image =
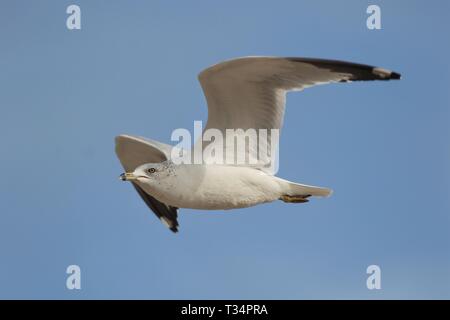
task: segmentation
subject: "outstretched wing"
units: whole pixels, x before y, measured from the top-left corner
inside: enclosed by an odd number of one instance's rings
[[[348,62],[307,58],[248,57],[221,62],[206,69],[199,74],[199,80],[203,89],[208,105],[208,119],[205,130],[212,128],[220,130],[225,138],[225,129],[253,129],[257,130],[264,129],[269,133],[271,129],[281,129],[284,115],[286,92],[294,90],[298,91],[315,85],[339,82],[400,79],[400,74],[376,67]],[[265,164],[261,169],[270,172],[270,160],[263,157],[271,153],[263,152],[259,153],[254,147],[265,148],[262,150],[271,150],[270,134],[269,138],[256,144],[248,146],[245,151],[247,159],[258,157],[259,162]],[[224,155],[230,151],[225,145]]]
[[[156,163],[165,161],[170,158],[172,146],[145,138],[127,135],[121,135],[116,137],[116,153],[122,165],[127,172],[132,171],[137,167],[146,163]],[[178,208],[167,205],[159,201],[147,193],[136,183],[132,182],[133,186],[144,201],[160,220],[173,232],[177,232],[178,230],[177,212]]]

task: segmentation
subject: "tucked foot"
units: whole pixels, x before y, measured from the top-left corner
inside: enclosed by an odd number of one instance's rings
[[[312,195],[296,195],[292,196],[288,195],[284,195],[280,197],[280,201],[281,200],[287,203],[305,203],[309,201],[310,200],[306,199]]]

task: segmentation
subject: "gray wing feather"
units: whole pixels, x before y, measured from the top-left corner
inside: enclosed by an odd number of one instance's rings
[[[166,144],[136,136],[124,135],[116,136],[116,153],[122,165],[127,172],[131,171],[140,165],[147,163],[154,163],[166,161],[170,156],[171,146]],[[133,182],[132,185],[147,205],[162,222],[173,232],[178,232],[178,228],[177,213],[178,208],[164,204],[145,192],[140,186]]]
[[[198,75],[208,106],[208,119],[205,130],[211,128],[218,129],[224,136],[227,129],[281,129],[284,116],[286,91],[299,91],[312,86],[337,82],[380,80],[400,79],[400,74],[384,69],[367,65],[334,60],[290,57],[286,58],[270,57],[244,57],[219,63],[204,70]],[[263,150],[270,149],[270,139],[266,145],[261,145]],[[254,147],[252,149],[248,148],[247,153],[258,154]],[[268,164],[270,159],[258,159]]]

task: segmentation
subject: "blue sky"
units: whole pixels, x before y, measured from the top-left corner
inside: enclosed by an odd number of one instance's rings
[[[450,151],[449,147],[450,125],[449,2],[416,1],[185,1],[1,1],[0,6],[0,115],[1,176],[0,185],[0,298],[37,298],[238,299],[379,299],[450,298]],[[209,212],[185,209],[180,211],[180,232],[175,235],[162,226],[129,185],[117,180],[122,169],[114,153],[114,136],[123,133],[141,135],[169,143],[173,128],[193,128],[193,120],[207,120],[206,104],[196,76],[204,68],[219,61],[248,55],[304,56],[346,60],[380,66],[400,72],[404,79],[396,82],[358,83],[323,86],[288,95],[285,124],[281,137],[279,176],[289,180],[330,187],[336,191],[331,198],[314,200],[305,205],[276,202],[242,210]],[[82,267],[82,290],[66,290],[66,268],[73,263]],[[66,7],[72,3],[81,6],[82,30],[70,31],[66,28]],[[367,5],[379,4],[382,14],[382,31],[366,29]],[[382,290],[366,289],[366,266],[378,264],[382,271]]]

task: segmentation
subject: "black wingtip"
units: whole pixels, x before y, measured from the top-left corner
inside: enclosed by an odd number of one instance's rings
[[[342,61],[311,58],[288,57],[287,60],[294,62],[307,63],[315,66],[319,68],[327,69],[333,72],[352,75],[350,76],[337,81],[342,82],[360,81],[379,80],[397,80],[401,78],[400,74],[386,69],[362,64]]]
[[[178,233],[178,228],[176,227],[173,227],[169,228],[173,233]]]
[[[400,80],[401,78],[401,74],[396,72],[392,72],[390,76],[390,79],[396,80]]]

